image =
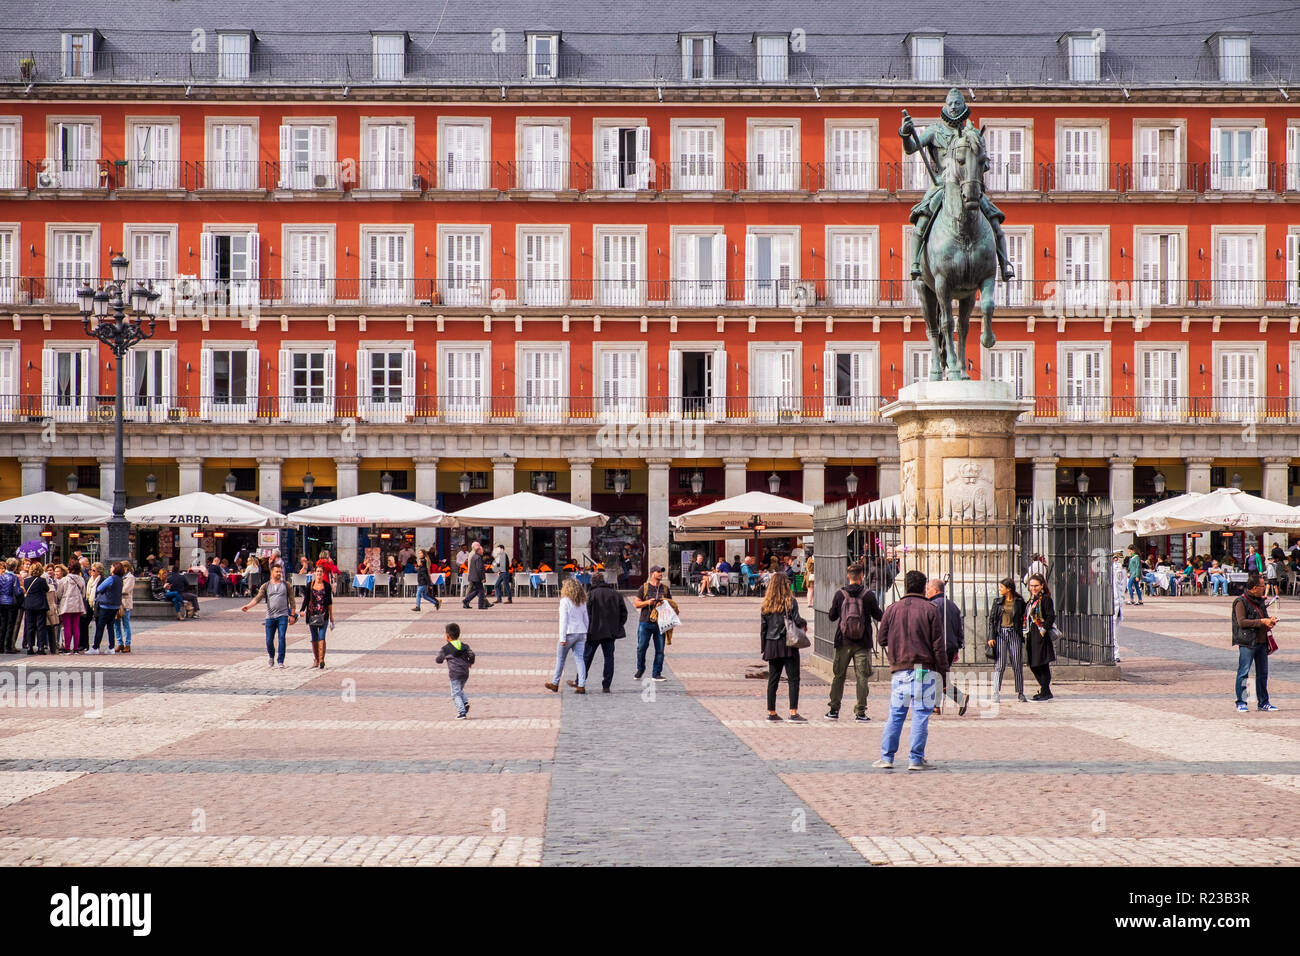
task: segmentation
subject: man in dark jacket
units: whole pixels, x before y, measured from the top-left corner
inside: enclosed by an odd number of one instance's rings
[[[847,585],[835,593],[829,613],[829,620],[836,623],[834,643],[833,675],[826,719],[838,720],[848,666],[851,660],[855,670],[856,690],[855,721],[867,722],[866,706],[871,672],[872,620],[879,622],[882,617],[882,611],[875,595],[863,585],[863,565],[855,562],[847,570]],[[856,633],[852,635],[846,634],[845,609],[848,602],[847,629]]]
[[[927,583],[925,596],[940,612],[942,616],[945,641],[950,666],[955,663],[964,645],[964,623],[961,609],[944,594],[944,580],[932,577]],[[947,681],[945,674],[945,686],[942,696],[951,696],[959,708],[958,715],[963,717],[968,707],[968,696],[959,688]],[[936,714],[941,708],[936,705]]]
[[[1251,666],[1255,665],[1256,679],[1255,689],[1258,709],[1262,711],[1277,711],[1277,707],[1270,702],[1267,685],[1268,673],[1268,639],[1270,630],[1277,624],[1277,618],[1269,616],[1265,599],[1266,582],[1258,572],[1252,570],[1248,575],[1244,593],[1234,600],[1232,608],[1232,644],[1238,647],[1239,657],[1236,684],[1236,709],[1241,712],[1247,711],[1246,686]]]
[[[167,578],[167,590],[166,595],[178,610],[178,618],[182,617],[184,613],[183,606],[188,604],[194,616],[198,616],[198,595],[189,590],[189,583],[185,574],[176,567],[171,570]]]
[[[598,647],[603,651],[602,691],[610,694],[614,668],[615,640],[625,637],[625,626],[628,614],[626,603],[616,590],[607,583],[603,572],[597,571],[593,573],[587,605],[589,620],[588,634],[584,654],[586,672],[590,674],[595,654]],[[570,687],[577,687],[577,681],[569,681]]]
[[[465,609],[469,609],[470,603],[477,594],[479,610],[493,606],[486,600],[485,583],[486,575],[483,554],[483,548],[481,542],[475,541],[472,546],[472,552],[468,561],[467,578],[470,584],[470,588],[462,604]]]
[[[939,674],[946,678],[948,657],[940,610],[924,598],[926,575],[918,570],[909,570],[904,577],[904,596],[885,610],[877,637],[878,644],[887,651],[892,673],[889,717],[882,736],[880,759],[872,765],[878,769],[891,769],[909,707],[913,708],[908,770],[932,769],[924,757],[930,715],[937,701],[937,681]]]

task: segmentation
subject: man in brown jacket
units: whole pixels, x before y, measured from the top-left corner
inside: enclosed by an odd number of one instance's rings
[[[946,677],[949,663],[940,610],[924,598],[926,575],[918,570],[909,570],[904,577],[904,596],[886,609],[878,631],[877,643],[886,649],[892,672],[889,716],[882,735],[881,756],[872,767],[891,770],[900,741],[903,723],[911,706],[913,710],[908,770],[926,770],[932,768],[924,756],[930,715],[938,701],[937,691],[939,678]]]

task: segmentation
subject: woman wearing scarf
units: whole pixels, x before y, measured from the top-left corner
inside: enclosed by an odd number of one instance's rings
[[[1030,598],[1025,610],[1024,627],[1028,664],[1040,686],[1040,691],[1031,698],[1036,701],[1045,701],[1053,698],[1050,688],[1051,674],[1050,665],[1055,659],[1051,635],[1055,619],[1054,604],[1042,575],[1034,574],[1029,579]]]
[[[1252,663],[1255,667],[1257,708],[1262,711],[1274,711],[1279,709],[1270,703],[1267,686],[1268,670],[1269,632],[1278,620],[1269,615],[1265,595],[1266,584],[1257,570],[1248,573],[1245,592],[1234,601],[1232,621],[1232,644],[1239,648],[1239,661],[1236,682],[1236,709],[1240,712],[1247,712],[1246,683]]]

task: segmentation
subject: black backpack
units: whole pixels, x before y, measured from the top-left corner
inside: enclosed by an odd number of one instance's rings
[[[840,633],[843,639],[857,643],[863,642],[867,633],[867,628],[862,595],[856,596],[851,595],[846,589],[842,589],[843,597],[839,619]]]

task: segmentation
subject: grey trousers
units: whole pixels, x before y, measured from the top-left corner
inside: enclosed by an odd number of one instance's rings
[[[995,691],[1000,692],[1004,671],[1009,659],[1012,666],[1016,693],[1023,694],[1024,690],[1023,659],[1023,642],[1020,635],[1014,629],[1000,627],[997,640],[997,656],[995,668],[996,679]]]

